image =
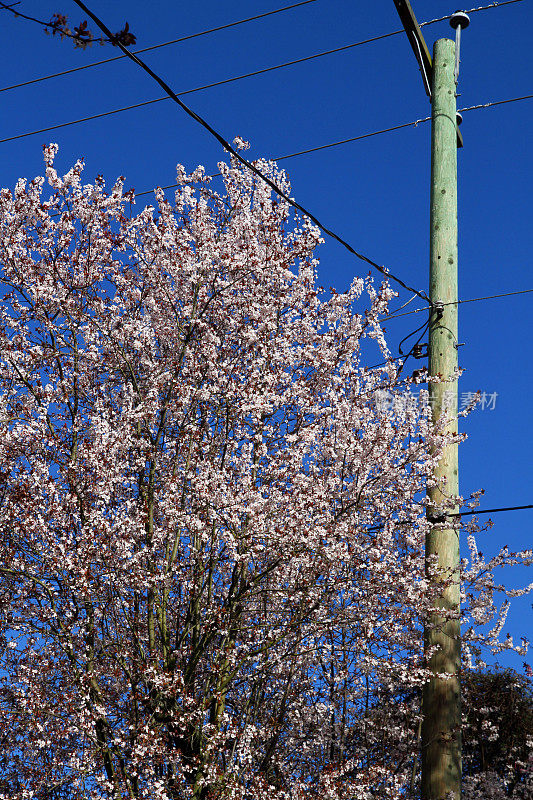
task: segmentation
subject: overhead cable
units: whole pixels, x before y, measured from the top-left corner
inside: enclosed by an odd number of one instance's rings
[[[431,115],[426,117],[378,130],[326,144],[287,154],[281,156],[277,156],[272,159],[277,162],[296,157],[328,149],[394,131],[410,127],[416,127],[421,123],[431,120]],[[526,95],[526,96],[469,107],[460,110],[462,112],[504,104],[521,100],[530,99],[533,95]],[[135,194],[137,197],[149,194],[154,190],[145,190]],[[164,190],[172,189],[177,185],[174,183],[169,185],[158,187]],[[418,309],[405,313],[410,314],[427,309]],[[0,140],[1,143],[7,140]],[[461,302],[471,302],[466,300]],[[517,2],[520,0],[511,0]]]
[[[147,52],[179,43],[244,24],[253,21],[274,15],[301,6],[316,2],[316,0],[303,0],[300,2],[270,11],[212,28],[155,45],[133,51],[137,54]],[[6,87],[0,88],[0,92],[2,92],[36,83],[94,67],[126,58],[126,55],[120,55],[66,70],[61,72],[35,78],[30,80]]]
[[[516,3],[519,2],[523,2],[523,0],[504,0],[501,2],[494,2],[484,6],[476,7],[463,12],[469,14],[484,10],[485,10]]]
[[[442,305],[456,305],[506,297],[518,295],[523,295],[529,293],[533,293],[533,289],[525,289],[527,290],[522,290],[504,293],[481,297],[464,299],[442,303]],[[413,309],[409,311],[401,313],[396,313],[383,317],[380,321],[387,321],[392,319],[406,316],[421,312],[430,310],[431,306],[426,306],[421,308]]]
[[[428,121],[432,117],[426,117],[409,123],[405,123],[387,128],[374,131],[346,139],[304,150],[295,152],[280,156],[273,157],[271,160],[277,162],[293,158],[299,156],[331,148],[345,144],[357,141],[404,128],[409,127],[415,127],[422,122]],[[154,190],[152,189],[134,193],[136,197],[151,194]],[[177,187],[175,183],[157,188],[165,190]]]
[[[163,89],[187,114],[205,129],[239,162],[264,182],[280,197],[292,207],[298,210],[306,216],[326,234],[335,240],[356,257],[371,266],[387,278],[394,281],[410,292],[430,302],[426,294],[407,285],[404,281],[376,262],[354,248],[340,236],[320,222],[317,217],[287,195],[269,178],[245,158],[219,133],[204,119],[185,104],[165,81],[158,75],[144,62],[135,55],[127,50],[119,41],[117,46],[155,80]],[[73,0],[79,7],[88,14],[91,18],[105,34],[109,35],[107,26],[80,0]]]
[[[446,513],[443,518],[443,522],[448,517],[453,517],[474,516],[481,514],[504,512],[533,509],[533,504],[519,506],[477,510],[462,512],[456,512]],[[376,525],[366,529],[369,531],[381,530],[384,526],[380,525]],[[412,521],[407,521],[395,520],[396,523],[400,525],[411,525]]]
[[[502,2],[494,2],[487,5],[461,11],[469,15],[481,11],[500,7],[519,2],[523,2],[523,0],[505,0]],[[419,27],[421,27],[448,20],[454,15],[452,13],[438,18],[435,18],[431,20],[419,23]],[[403,28],[401,32],[405,32]]]
[[[347,50],[369,43],[375,42],[398,34],[404,31],[394,31],[388,33],[376,36],[366,39],[328,50],[319,52],[308,56],[275,65],[212,83],[206,85],[190,91],[199,91],[200,89],[213,87],[255,76],[302,63]],[[56,77],[74,72],[80,69],[84,69],[91,65],[87,65],[84,67],[76,68],[50,76],[34,79],[31,81],[6,87],[0,89],[1,92],[27,85],[52,77]],[[108,63],[105,61],[95,63]],[[119,58],[124,58],[124,56],[120,56]],[[159,98],[162,100],[168,98]]]
[[[47,132],[89,121],[100,118],[109,116],[133,109],[138,108],[160,102],[169,99],[168,96],[156,99],[145,101],[116,109],[82,118],[77,119],[47,127],[0,139],[0,144],[6,142],[18,140],[29,136]],[[187,92],[179,94],[186,94]]]
[[[528,95],[497,101],[481,104],[471,106],[459,109],[458,108],[458,112],[462,112],[475,110],[487,108],[500,105],[533,98],[533,94],[528,94]]]
[[[116,109],[31,131],[0,139],[0,144],[34,135],[117,114],[129,110],[146,106],[187,95],[260,73],[249,73],[180,92],[175,94],[140,102]],[[275,160],[281,160],[327,149],[385,133],[409,127],[416,127],[419,123],[430,121],[431,115],[426,117],[364,134],[277,157]],[[492,107],[533,98],[533,94],[461,108],[458,112],[465,112]],[[259,72],[263,72],[278,68],[272,67]],[[180,105],[185,106],[177,100]]]
[[[405,123],[374,131],[346,139],[296,152],[275,158],[275,162],[323,150],[364,139],[405,128],[410,127],[416,127],[420,123],[430,120],[430,116],[407,123]]]
[[[471,511],[450,513],[445,516],[468,516],[482,514],[501,512],[513,511],[529,509],[533,509],[533,504],[526,505],[511,507],[507,507],[488,509],[477,510]]]
[[[137,50],[132,51],[137,54],[151,51],[233,27],[295,8],[317,0],[304,0],[304,1],[278,9],[189,35]],[[352,43],[347,45],[276,66],[231,79],[236,80],[298,63],[303,62],[391,37],[402,34],[406,31],[402,28]],[[0,92],[23,87],[97,66],[123,59],[126,55],[120,55],[70,69],[36,78],[5,87],[0,88]],[[466,13],[470,14],[479,11],[523,1],[524,0],[506,0],[506,2],[498,2],[468,10]],[[427,26],[450,19],[451,14],[420,23],[420,27]]]

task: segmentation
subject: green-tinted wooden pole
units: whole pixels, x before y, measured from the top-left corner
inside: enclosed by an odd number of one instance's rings
[[[425,652],[438,646],[438,650],[429,658],[429,665],[434,677],[424,686],[421,749],[422,774],[421,800],[445,800],[451,791],[457,800],[461,797],[460,627],[459,539],[458,532],[443,515],[442,505],[445,499],[458,494],[458,461],[457,444],[447,447],[434,472],[434,478],[446,480],[441,492],[439,487],[428,488],[429,501],[428,518],[435,523],[426,538],[427,573],[432,587],[437,588],[438,596],[435,606],[450,613],[445,616],[437,612],[430,615],[425,628]],[[448,431],[457,431],[457,381],[454,376],[457,366],[457,304],[447,305],[457,300],[458,247],[457,242],[457,165],[456,88],[454,79],[455,43],[447,38],[435,41],[433,59],[430,266],[430,298],[434,307],[431,314],[429,334],[429,375],[444,377],[446,382],[430,385],[430,400],[435,421],[445,409],[450,417]],[[445,305],[436,313],[435,306],[439,302]],[[446,515],[457,509],[446,507]],[[438,574],[434,572],[436,562]]]

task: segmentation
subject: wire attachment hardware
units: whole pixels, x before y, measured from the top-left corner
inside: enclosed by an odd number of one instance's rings
[[[434,513],[428,512],[427,515],[427,519],[431,524],[436,525],[441,525],[446,523],[446,519],[447,517],[446,512],[438,511]]]
[[[418,343],[413,346],[412,351],[412,356],[417,359],[425,358],[429,356],[428,345],[427,343]]]
[[[436,314],[436,319],[438,320],[442,319],[444,312],[444,303],[441,301],[435,301],[432,305],[432,309]]]
[[[460,58],[461,30],[467,28],[470,23],[470,18],[464,11],[457,11],[450,17],[450,25],[456,32],[455,66],[454,73],[454,79],[456,84],[458,83]]]

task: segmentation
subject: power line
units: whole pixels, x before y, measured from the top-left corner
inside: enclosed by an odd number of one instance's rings
[[[463,12],[469,15],[481,11],[496,8],[502,6],[504,6],[518,2],[523,2],[523,0],[505,0],[502,2],[494,2],[488,5],[468,9]],[[419,23],[419,27],[421,27],[432,24],[448,20],[450,19],[452,15],[446,15],[441,17],[430,20],[425,22]]]
[[[444,513],[435,520],[431,520],[429,521],[445,522],[446,518],[451,517],[473,516],[481,514],[504,512],[531,509],[533,508],[533,504],[519,506],[477,510],[462,512],[458,512]],[[367,529],[370,531],[381,530],[383,526],[381,525],[376,525]],[[397,524],[402,525],[409,525],[413,523],[412,522],[396,520]]]
[[[27,132],[13,136],[0,139],[0,144],[21,139],[26,137],[117,114],[125,111],[150,105],[171,99],[175,99],[170,95],[152,99],[105,112]],[[274,160],[281,160],[327,149],[385,133],[409,127],[416,127],[420,123],[428,121],[432,118],[428,116],[416,120],[353,137],[326,144],[278,157]],[[274,70],[287,65],[279,65],[255,72],[233,77],[177,93],[176,98],[235,81],[251,76]],[[492,107],[533,98],[533,94],[457,109],[460,112],[465,112]],[[511,2],[517,2],[523,0],[507,0]],[[286,64],[300,63],[300,60]],[[313,56],[302,60],[306,60],[318,56]]]
[[[533,98],[533,94],[517,97],[504,100],[496,101],[483,104],[474,105],[469,107],[458,109],[459,112],[469,111],[487,108],[513,102],[520,101]]]
[[[352,137],[330,143],[275,157],[271,159],[277,162],[303,155],[328,149],[394,131],[410,127],[416,127],[421,123],[431,120],[431,116],[427,116],[407,123],[404,123]],[[524,96],[460,109],[461,112],[479,109],[532,98],[533,94]],[[154,190],[146,190],[135,194],[137,197],[152,193]],[[158,188],[165,190],[173,188],[177,185],[175,183]],[[426,309],[425,308],[406,312],[406,314],[412,314]],[[508,2],[520,2],[523,0],[508,0]],[[466,300],[461,302],[472,302]],[[0,140],[1,143],[7,140]],[[132,108],[137,106],[129,106]]]
[[[401,340],[399,347],[400,355],[391,359],[376,364],[368,369],[374,369],[382,366],[392,361],[404,359],[404,363],[413,352],[415,347],[421,340],[426,330],[429,325],[429,321]],[[442,305],[457,305],[461,304],[487,300],[525,294],[529,293],[533,293],[533,289],[529,289],[505,293],[489,296],[465,299],[443,303]],[[383,317],[379,322],[384,322],[389,320],[414,314],[419,312],[432,310],[430,305],[422,308],[414,309],[408,312],[400,313],[396,313]],[[401,354],[401,345],[409,338],[418,332],[418,331],[424,328],[421,335],[415,344],[407,354]],[[411,302],[413,298],[407,302]]]
[[[405,123],[374,131],[346,139],[296,152],[275,158],[275,162],[327,149],[349,143],[357,141],[400,129],[410,127],[416,127],[419,123],[428,121],[432,118],[429,116],[409,123]]]
[[[12,136],[0,139],[0,144],[38,134],[89,121],[168,100],[172,99],[169,95],[141,102],[109,111],[81,118]],[[422,119],[347,139],[280,157],[280,160],[344,144],[406,127],[416,126],[421,122],[427,121],[432,118],[429,116]],[[262,69],[258,71],[229,78],[177,93],[179,97],[194,93],[274,70],[319,56],[325,53],[316,55],[284,64]],[[328,53],[338,51],[327,51]]]
[[[506,297],[525,294],[529,293],[533,293],[533,289],[525,289],[527,290],[522,290],[504,293],[481,297],[465,299],[444,303],[441,305],[456,305]],[[389,316],[383,317],[381,321],[386,321],[392,319],[406,316],[421,312],[430,310],[430,305],[422,308],[414,309],[410,311],[401,313],[395,313]]]
[[[344,51],[369,43],[384,39],[403,32],[404,31],[395,31],[393,32],[358,41],[353,43],[286,62],[218,81],[178,94],[183,94],[201,90],[222,85],[247,78],[256,76],[326,56]],[[24,83],[2,88],[0,92],[48,79],[45,77],[40,78]],[[49,77],[54,77],[70,73],[86,67],[72,69]],[[158,98],[163,101],[168,97]],[[105,61],[97,63],[107,63]]]
[[[456,301],[458,304],[474,302],[511,296],[525,294],[533,292],[533,289],[529,289],[525,290],[522,290],[505,293],[482,297],[467,299]],[[451,303],[445,303],[442,305],[447,305]]]
[[[275,157],[271,160],[278,162],[302,155],[319,151],[368,138],[381,134],[397,130],[408,127],[416,126],[421,122],[429,121],[432,117],[426,117],[409,123],[405,123],[387,128],[374,131],[346,139],[296,152],[280,156]],[[155,190],[151,189],[135,193],[135,197],[139,197],[145,195],[150,194]],[[165,190],[177,187],[175,183],[158,188]]]
[[[447,516],[467,516],[474,515],[491,513],[512,511],[529,509],[533,509],[533,504],[526,505],[511,507],[507,507],[488,509],[477,510],[473,511],[461,512],[456,512],[445,515]]]
[[[196,38],[227,29],[270,16],[301,6],[316,2],[316,0],[303,0],[300,2],[254,16],[192,34],[155,45],[134,51],[135,54],[143,53]],[[126,58],[126,55],[120,55],[56,73],[40,77],[13,85],[1,88],[0,92],[2,92],[69,74]]]
[[[382,366],[392,361],[404,359],[404,363],[413,352],[414,348],[421,340],[429,324],[429,321],[401,340],[399,347],[400,355],[386,361],[373,365],[368,369],[374,369]],[[533,293],[533,289],[528,289],[482,297],[465,299],[443,303],[442,305],[457,305],[461,304],[487,300],[525,294],[529,293]],[[401,354],[401,347],[402,343],[422,329],[424,328],[421,335],[415,344],[407,354]],[[430,306],[412,310],[408,312],[400,313],[396,313],[383,317],[379,322],[384,322],[389,320],[414,314],[419,312],[432,310]],[[411,302],[413,298],[407,302]]]
[[[490,9],[497,7],[504,6],[518,2],[522,2],[524,0],[505,0],[502,2],[494,2],[487,5],[474,8],[466,10],[464,13],[471,14],[480,11]]]
[[[109,116],[133,109],[149,105],[170,99],[167,97],[162,97],[138,103],[101,113],[78,119],[36,130],[27,132],[13,136],[0,139],[0,144],[24,138],[29,136],[47,132],[100,118]],[[199,89],[195,89],[190,91],[199,91]],[[190,93],[184,92],[179,95]]]
[[[278,9],[220,26],[141,49],[132,51],[136,54],[148,52],[226,29],[292,9],[315,1],[317,0],[304,0],[304,1]],[[343,46],[289,62],[230,79],[227,82],[259,74],[346,50],[366,44],[375,42],[405,33],[403,28]],[[124,54],[88,64],[33,79],[5,87],[0,88],[0,92],[23,87],[43,81],[73,73],[126,58]],[[468,14],[483,10],[495,8],[517,2],[523,2],[523,0],[506,0],[506,2],[495,3],[467,10]],[[420,23],[420,27],[427,26],[450,19],[451,14]],[[220,85],[221,82],[208,85],[213,86]]]

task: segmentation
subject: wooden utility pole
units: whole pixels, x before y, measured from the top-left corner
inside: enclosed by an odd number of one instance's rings
[[[459,529],[450,524],[449,514],[457,511],[457,507],[450,507],[449,499],[458,496],[458,459],[457,444],[451,443],[445,449],[432,475],[440,485],[428,487],[428,519],[433,525],[426,538],[426,569],[431,592],[436,592],[435,608],[443,610],[429,614],[424,631],[425,653],[434,651],[427,662],[433,675],[423,690],[422,710],[421,761],[422,765],[421,800],[446,800],[450,793],[458,800],[461,795],[460,609],[460,574]],[[455,44],[452,40],[442,39],[435,42],[432,67],[432,103],[430,233],[430,280],[429,375],[441,378],[443,382],[429,384],[433,421],[437,421],[444,411],[448,416],[447,433],[457,432],[457,365],[458,326],[457,285],[458,250],[457,207],[457,143],[455,63]]]
[[[458,80],[461,30],[469,26],[468,14],[458,11],[451,16],[450,24],[456,31],[456,42],[443,38],[435,43],[432,60],[409,0],[393,0],[422,74],[424,86],[432,105],[430,229],[430,275],[429,376],[439,377],[443,382],[428,384],[433,421],[437,422],[444,411],[448,416],[447,433],[457,433],[457,398],[458,298],[457,149],[464,145],[457,123],[456,102],[456,85]],[[428,487],[428,519],[432,526],[426,537],[426,572],[435,611],[428,615],[424,631],[424,650],[432,676],[424,687],[422,700],[421,765],[421,800],[446,800],[451,795],[457,800],[461,799],[461,706],[460,683],[461,648],[460,619],[460,566],[459,529],[451,525],[451,515],[458,510],[454,500],[458,494],[458,444],[452,443],[445,448],[432,476],[437,484]]]

